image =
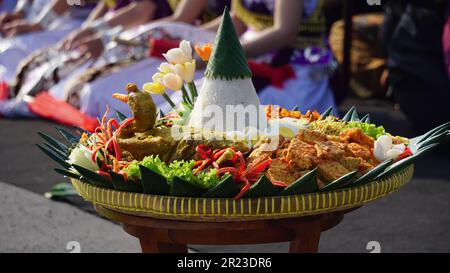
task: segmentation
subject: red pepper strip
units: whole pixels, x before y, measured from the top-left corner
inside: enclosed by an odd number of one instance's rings
[[[91,158],[93,162],[97,162],[97,154],[99,150],[103,148],[102,146],[98,147],[93,151]]]
[[[200,166],[201,167],[199,167],[192,173],[195,175],[206,167],[211,161],[211,159],[205,159]]]
[[[114,149],[115,156],[118,161],[122,160],[121,159],[121,151],[117,142],[116,138],[114,137],[113,136],[112,141]]]
[[[244,182],[246,183],[245,185],[237,195],[233,198],[234,200],[238,200],[242,198],[245,193],[250,189],[251,185],[248,181]]]
[[[235,153],[238,155],[239,159],[239,165],[238,174],[240,177],[242,173],[243,173],[245,169],[245,162],[242,152],[239,151]]]
[[[273,185],[286,188],[287,186],[288,185],[280,181],[271,181]]]
[[[200,160],[196,162],[195,163],[192,168],[194,169],[199,166],[203,163],[203,160]]]
[[[238,158],[238,154],[237,156],[236,152],[231,161],[234,163],[232,164],[235,164]]]
[[[99,169],[102,171],[107,172],[111,170],[112,168],[111,166],[104,163],[103,163],[101,168]]]
[[[96,170],[96,173],[103,177],[109,179],[107,180],[111,180],[111,177],[109,173],[102,171],[98,170],[97,172]]]
[[[396,161],[398,161],[408,157],[412,155],[412,153],[409,147],[406,147],[403,153],[402,153],[397,157]]]
[[[213,157],[214,160],[216,160],[220,157],[226,152],[227,148],[226,148],[219,150],[214,153],[212,157]]]
[[[112,131],[112,127],[113,125],[116,129],[119,128],[118,122],[114,119],[112,118],[108,121],[107,126],[107,128],[109,137],[112,137],[113,133]]]
[[[205,145],[201,144],[196,146],[196,151],[202,159],[206,159],[210,157],[211,157],[212,151],[212,149]]]
[[[255,176],[266,169],[270,165],[272,161],[271,159],[268,159],[258,164],[249,170],[248,168],[245,172],[244,170],[244,175],[249,177],[253,177]]]
[[[218,175],[219,174],[230,173],[233,175],[236,175],[237,173],[237,169],[233,167],[223,167],[225,168],[221,168],[217,170]]]
[[[106,106],[106,111],[102,118],[101,122],[101,126],[102,128],[105,124],[107,116],[109,113],[109,105]]]
[[[97,132],[97,137],[99,137],[103,142],[107,142],[105,141],[106,139],[102,136],[103,132],[103,129],[101,127],[97,127],[94,131],[96,134]]]
[[[119,172],[120,168],[119,170],[119,163],[117,159],[114,159],[113,162],[113,171],[115,172]]]
[[[124,128],[133,122],[134,122],[135,119],[133,118],[127,118],[127,119],[123,121],[114,133],[114,135],[116,135],[120,133],[123,128]]]
[[[251,177],[253,178],[248,178],[249,182],[252,184],[256,183],[259,179],[257,178],[259,177]]]

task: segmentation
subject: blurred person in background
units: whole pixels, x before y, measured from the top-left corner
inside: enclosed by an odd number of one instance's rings
[[[333,94],[329,85],[330,68],[333,60],[332,55],[327,45],[325,34],[325,21],[322,11],[324,0],[232,0],[232,17],[237,30],[241,35],[241,42],[246,56],[251,59],[250,66],[254,72],[253,80],[257,89],[261,104],[268,104],[279,105],[286,108],[291,109],[297,106],[301,111],[312,110],[324,111],[330,107],[335,107]],[[205,28],[215,29],[218,27],[218,21],[212,23]]]
[[[45,89],[49,89],[66,78],[76,71],[83,71],[95,63],[105,50],[105,46],[109,44],[116,35],[123,31],[137,27],[145,23],[168,16],[172,14],[171,8],[166,0],[115,1],[111,1],[101,0],[83,24],[81,28],[77,29],[68,35],[57,44],[51,47],[36,51],[31,54],[20,63],[16,70],[12,95],[27,93],[32,95]],[[23,86],[37,78],[42,78],[41,82],[37,82],[33,87]],[[48,74],[54,74],[56,77],[49,77]]]
[[[380,32],[384,19],[384,15],[382,5],[376,5],[370,6],[364,1],[352,1],[352,26],[350,63],[351,75],[349,83],[349,90],[343,90],[340,81],[339,73],[332,79],[333,91],[338,94],[337,100],[340,101],[350,94],[364,99],[375,97],[382,98],[386,97],[386,92],[387,60],[380,37]],[[344,60],[344,45],[345,23],[341,13],[343,1],[327,1],[327,9],[325,12],[327,16],[327,23],[330,27],[329,42],[332,51],[340,68],[342,68]]]
[[[139,83],[147,82],[149,78],[161,61],[158,57],[148,58],[148,54],[156,49],[149,49],[149,38],[173,40],[173,46],[178,46],[179,39],[197,39],[201,43],[209,42],[214,37],[215,33],[209,33],[205,39],[202,34],[198,35],[198,30],[190,24],[198,24],[214,19],[219,16],[229,1],[207,0],[163,0],[151,1],[127,1],[129,4],[113,7],[116,11],[112,17],[104,16],[105,8],[105,3],[100,3],[93,12],[81,29],[74,31],[58,45],[52,48],[36,52],[23,61],[18,69],[14,91],[17,96],[0,106],[0,113],[9,117],[27,115],[28,108],[21,107],[26,103],[21,99],[26,95],[35,95],[42,91],[47,91],[56,99],[68,101],[85,113],[95,117],[103,114],[107,104],[120,108],[123,112],[128,113],[128,107],[122,103],[111,98],[111,94],[118,91],[117,88],[131,81]],[[148,14],[136,14],[136,10],[154,11],[153,16],[154,20],[149,19]],[[157,4],[153,9],[144,9],[143,4]],[[162,99],[159,95],[156,99]]]
[[[39,14],[40,10],[44,7],[47,1],[39,0],[26,0],[10,1],[2,0],[0,4],[0,32],[3,36],[3,28],[13,23],[25,20],[29,20],[30,21],[35,18]]]
[[[17,2],[16,10],[11,13],[6,13],[1,16],[0,32],[3,37],[0,43],[0,80],[6,81],[10,81],[19,62],[35,50],[47,47],[57,42],[69,32],[79,27],[86,18],[92,8],[88,1],[81,1],[82,5],[69,6],[66,0],[43,1],[43,0],[21,0]]]
[[[66,83],[62,79],[73,73],[78,73],[93,65],[104,49],[104,44],[108,44],[115,34],[128,28],[136,27],[144,23],[170,15],[172,10],[165,0],[123,0],[117,1],[99,0],[84,18],[85,20],[79,24],[80,27],[71,32],[65,31],[63,36],[59,36],[57,41],[53,42],[43,49],[35,51],[22,60],[18,66],[15,62],[6,69],[8,75],[13,75],[7,79],[9,87],[9,100],[0,102],[0,114],[7,117],[32,116],[24,99],[30,96],[34,96],[41,91],[47,91],[57,83],[61,83],[60,87]],[[59,4],[61,0],[56,0],[54,4]],[[5,55],[0,60],[7,59]],[[68,1],[62,1],[67,5]]]
[[[127,105],[113,98],[112,94],[117,92],[129,82],[134,82],[140,87],[146,82],[150,81],[151,77],[157,70],[162,61],[162,54],[173,47],[178,47],[180,40],[187,40],[191,42],[191,46],[213,42],[216,33],[196,27],[221,15],[225,6],[230,5],[230,0],[182,0],[180,1],[168,1],[174,10],[173,15],[152,22],[142,26],[133,34],[124,33],[118,37],[132,37],[128,42],[128,46],[120,44],[112,50],[117,52],[122,47],[132,51],[127,59],[115,58],[115,61],[102,66],[94,67],[83,73],[72,78],[64,88],[63,93],[58,92],[63,95],[63,99],[90,116],[97,117],[103,115],[107,105],[127,115],[131,114]],[[166,113],[170,108],[161,95],[153,95],[155,104],[162,107]],[[195,79],[200,78],[203,74],[198,68]],[[172,93],[175,102],[179,99],[176,93]]]
[[[450,83],[444,57],[443,43],[443,33],[448,0],[430,0],[426,1],[416,0],[397,0],[395,1],[387,1],[385,12],[386,16],[383,28],[383,39],[388,54],[389,88],[401,109],[412,123],[417,133],[422,133],[443,123],[450,121],[450,112],[447,105],[450,100]]]

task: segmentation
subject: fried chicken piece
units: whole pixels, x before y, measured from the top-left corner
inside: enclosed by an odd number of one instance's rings
[[[361,163],[363,160],[364,159],[353,157],[342,157],[338,162],[348,170],[351,171],[358,171]]]
[[[327,135],[324,134],[317,131],[316,131],[301,129],[298,133],[296,137],[297,138],[306,142],[311,143],[320,142],[324,142],[328,141],[328,139]]]
[[[317,151],[317,156],[321,159],[337,160],[341,158],[344,154],[345,152],[345,144],[333,141],[327,141],[325,142],[317,142],[315,146],[315,147]]]
[[[292,139],[288,148],[287,154],[286,155],[286,159],[294,165],[300,170],[304,170],[309,169],[313,166],[313,163],[318,161],[316,148],[312,145],[305,142],[296,137],[296,138]]]
[[[357,143],[349,143],[346,148],[347,152],[353,156],[354,157],[358,157],[362,158],[366,160],[369,160],[373,158],[372,152],[366,147]]]
[[[265,156],[272,157],[275,151],[271,148],[270,144],[266,143],[263,143],[252,151],[248,158],[249,161],[251,162],[256,159],[262,156]]]
[[[370,137],[364,134],[364,133],[361,129],[357,128],[354,128],[346,130],[340,134],[340,137],[343,142],[349,142],[347,143],[355,142],[369,148],[370,149],[374,147],[374,140]]]
[[[345,168],[344,166],[339,163],[335,161],[329,161],[318,165],[318,173],[320,177],[329,182],[331,182],[341,177],[350,172],[350,171]]]
[[[275,152],[279,151],[281,146],[284,142],[284,140],[280,135],[279,143],[271,143],[271,139],[262,139],[257,142],[254,146],[253,150],[250,154],[248,158],[249,161],[251,162],[255,159],[265,155],[271,158],[274,156]]]
[[[367,161],[363,159],[362,159],[358,169],[358,173],[362,175],[366,173],[372,169],[379,164],[372,164],[372,163]]]
[[[288,150],[291,140],[285,140],[280,146],[278,150],[276,152],[276,157],[279,158],[283,158],[287,156]]]
[[[265,175],[272,181],[280,181],[285,183],[285,184],[289,185],[296,181],[303,175],[302,172],[297,171],[293,171],[294,169],[289,163],[284,160],[280,159],[276,159],[274,160],[273,160],[268,170],[266,171]]]

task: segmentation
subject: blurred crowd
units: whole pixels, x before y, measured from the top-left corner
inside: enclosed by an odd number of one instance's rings
[[[233,21],[253,73],[253,80],[262,104],[280,105],[286,108],[313,109],[320,111],[339,105],[347,96],[356,96],[363,99],[376,98],[394,101],[406,115],[419,133],[450,120],[450,112],[447,105],[450,100],[450,6],[447,0],[383,0],[380,5],[373,5],[375,1],[325,0],[28,0],[0,0],[0,115],[6,118],[23,117],[43,117],[89,129],[104,112],[107,105],[125,114],[129,114],[129,108],[110,96],[132,81],[139,86],[149,81],[162,61],[162,53],[177,46],[181,40],[189,40],[194,47],[213,42],[225,5],[230,8]],[[341,88],[345,29],[342,12],[344,4],[351,5],[353,25],[352,29],[349,90]],[[154,96],[155,103],[166,113],[170,108],[160,96]],[[204,66],[198,59],[196,79],[201,82]],[[175,102],[181,99],[178,91],[169,94]]]

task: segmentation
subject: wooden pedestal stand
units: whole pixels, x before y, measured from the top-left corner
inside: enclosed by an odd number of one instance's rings
[[[99,214],[107,218],[120,223],[125,231],[131,235],[138,238],[144,253],[187,253],[187,244],[212,245],[258,244],[290,241],[290,253],[316,253],[318,248],[321,232],[332,228],[341,222],[344,216],[350,210],[296,218],[275,219],[248,221],[224,222],[195,222],[157,219],[124,214],[96,205],[96,209]]]

